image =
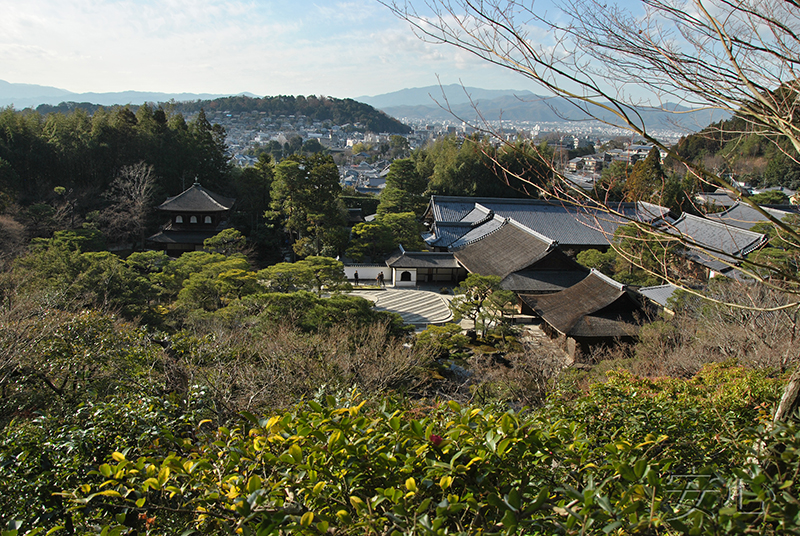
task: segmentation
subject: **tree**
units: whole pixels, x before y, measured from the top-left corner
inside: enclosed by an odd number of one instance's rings
[[[412,159],[399,159],[392,162],[386,178],[386,185],[380,196],[380,202],[377,209],[379,215],[390,213],[412,212],[420,215],[425,209],[427,201],[424,195],[428,183],[427,179],[419,174]]]
[[[401,213],[386,213],[377,220],[382,224],[391,229],[395,244],[401,244],[406,251],[423,251],[425,248],[425,244],[421,237],[424,227],[413,212],[405,212]]]
[[[346,209],[338,197],[341,192],[338,169],[330,155],[317,154],[309,156],[294,155],[282,161],[276,168],[273,185],[271,207],[283,217],[286,229],[296,254],[303,256],[325,253],[337,255],[346,241],[342,231],[346,222]]]
[[[349,248],[347,250],[347,255],[360,262],[366,258],[373,262],[378,262],[383,260],[387,254],[397,247],[397,243],[393,235],[392,229],[388,226],[379,221],[373,222],[366,222],[355,225],[352,230],[352,236]]]
[[[661,157],[659,149],[654,146],[650,151],[645,159],[636,162],[630,175],[625,183],[625,195],[627,201],[653,201],[658,202],[663,198],[663,194],[666,178],[665,174],[661,166]]]
[[[325,151],[325,147],[316,139],[313,138],[306,141],[302,144],[302,152],[307,153],[314,154]]]
[[[484,276],[472,273],[454,289],[455,297],[450,304],[456,323],[463,318],[471,319],[477,331],[480,327],[482,336],[486,336],[489,328],[503,318],[507,309],[507,304],[514,301],[514,295],[508,291],[502,290],[500,286],[501,278],[497,276]]]
[[[156,185],[156,178],[153,171],[153,166],[140,162],[133,165],[123,167],[104,195],[112,204],[101,213],[100,218],[103,223],[106,235],[113,241],[124,242],[134,238],[137,242],[140,248],[144,250],[145,232],[147,228],[149,215],[152,209],[153,198]]]
[[[212,253],[219,253],[227,256],[236,253],[241,253],[246,245],[246,239],[239,230],[229,228],[222,231],[216,235],[203,241],[204,249]]]
[[[311,256],[294,263],[279,263],[257,272],[257,278],[260,284],[273,292],[294,292],[298,290],[315,290],[318,296],[322,295],[323,288],[333,292],[350,289],[350,285],[347,280],[344,271],[343,263],[331,258],[315,256]]]
[[[396,135],[392,135],[389,140],[390,152],[390,157],[394,159],[405,158],[410,154],[410,147],[408,141],[404,136]]]

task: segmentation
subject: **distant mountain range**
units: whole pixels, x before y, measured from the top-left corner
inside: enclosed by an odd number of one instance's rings
[[[490,90],[453,85],[410,88],[374,96],[361,96],[353,99],[378,109],[395,118],[405,121],[452,121],[457,118],[470,122],[479,121],[478,112],[486,120],[545,122],[581,121],[588,119],[581,111],[564,99],[553,97],[543,97],[526,90]],[[180,102],[213,100],[230,95],[131,91],[104,93],[76,93],[54,87],[29,84],[10,83],[0,79],[0,107],[9,106],[20,109],[42,105],[55,105],[65,102],[85,102],[105,106],[175,101]],[[675,131],[696,132],[717,121],[726,119],[731,115],[712,110],[701,110],[690,112],[688,108],[668,102],[663,108],[681,113],[671,113],[663,109],[642,107],[637,109],[650,129],[664,129]],[[614,117],[608,112],[597,108],[597,117],[614,123]],[[256,97],[253,93],[244,92],[237,95]]]
[[[587,115],[565,99],[539,96],[527,90],[490,90],[454,85],[407,89],[375,96],[363,96],[355,99],[371,105],[396,118],[407,121],[440,121],[460,119],[470,122],[479,121],[478,110],[483,120],[524,121],[543,123],[548,122],[583,121],[589,119]],[[640,107],[636,109],[650,129],[696,132],[717,121],[727,119],[731,115],[714,110],[689,111],[687,107],[667,102],[662,108]],[[597,118],[611,122],[619,121],[611,113],[598,107],[593,111]]]
[[[16,109],[35,108],[42,104],[56,105],[65,102],[87,102],[104,106],[132,104],[139,105],[148,102],[167,102],[173,100],[178,102],[198,100],[205,100],[228,96],[219,94],[170,93],[154,92],[132,91],[101,93],[76,93],[54,87],[29,84],[11,83],[0,80],[0,107],[12,106]],[[250,93],[242,93],[239,95],[256,96]]]

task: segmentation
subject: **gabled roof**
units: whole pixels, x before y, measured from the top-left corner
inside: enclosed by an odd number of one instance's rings
[[[441,247],[446,248],[473,228],[470,224],[459,222],[437,222],[433,224],[430,232],[423,235],[423,238],[428,245],[432,247]]]
[[[748,254],[764,245],[767,240],[765,235],[715,221],[685,213],[672,224],[664,229],[671,234],[678,235],[684,239],[697,244],[697,246],[688,245],[689,257],[696,262],[716,271],[721,271],[731,268],[731,264],[737,264]]]
[[[666,216],[670,212],[666,208],[647,203],[616,203],[612,208],[623,215],[607,214],[600,206],[593,208],[566,204],[559,201],[523,199],[479,198],[440,196],[432,196],[425,218],[433,221],[435,225],[445,222],[456,222],[473,224],[490,221],[490,217],[510,218],[528,228],[556,241],[563,247],[578,246],[607,246],[617,228],[631,219],[646,222],[653,222]]]
[[[593,269],[588,276],[576,284],[564,290],[552,294],[538,295],[521,295],[522,299],[548,324],[562,334],[573,337],[619,337],[635,335],[638,330],[636,315],[645,311],[640,303],[630,296],[625,286]]]
[[[754,224],[768,220],[766,217],[750,206],[745,203],[738,202],[723,212],[706,214],[706,218],[740,228],[750,230]],[[779,220],[784,220],[782,219],[793,212],[791,211],[762,206],[763,210]]]
[[[495,275],[503,278],[512,273],[527,267],[543,257],[555,246],[555,242],[521,225],[513,220],[503,220],[502,224],[489,233],[485,233],[471,241],[463,241],[461,246],[454,250],[455,258],[470,272],[485,275]]]
[[[235,200],[209,191],[202,187],[199,182],[195,182],[191,187],[176,196],[169,198],[158,207],[159,210],[175,212],[222,212],[230,210],[233,207]]]

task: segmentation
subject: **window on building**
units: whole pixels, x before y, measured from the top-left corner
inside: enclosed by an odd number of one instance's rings
[[[177,215],[175,218],[175,223],[181,224],[182,222],[183,224],[183,219],[181,215]]]
[[[211,216],[205,216],[204,221],[205,224],[210,224],[212,223],[212,219]]]
[[[401,274],[400,281],[405,281],[409,282],[412,280],[411,273],[408,271],[403,271]]]
[[[191,216],[190,219],[190,223],[192,224],[196,224],[198,221],[196,216]]]

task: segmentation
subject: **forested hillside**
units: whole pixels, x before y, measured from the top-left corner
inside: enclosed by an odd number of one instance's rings
[[[171,110],[186,115],[195,115],[202,109],[209,111],[228,112],[237,114],[242,113],[261,112],[278,120],[279,116],[304,115],[313,121],[328,122],[334,125],[354,125],[359,124],[361,129],[373,132],[384,132],[402,134],[410,132],[411,128],[371,106],[351,99],[339,99],[331,97],[320,97],[311,95],[307,97],[301,96],[281,96],[257,98],[245,96],[234,96],[209,100],[162,103],[158,104]],[[80,109],[92,114],[102,106],[89,103],[66,102],[59,105],[41,105],[36,109],[40,114],[59,113],[67,113]]]
[[[782,186],[794,190],[800,189],[800,163],[795,150],[786,139],[775,139],[764,135],[757,126],[750,125],[740,117],[735,116],[729,120],[710,125],[700,132],[681,139],[676,149],[680,156],[691,161],[696,161],[715,173],[730,174],[738,181],[760,187]]]
[[[306,97],[302,96],[281,96],[257,98],[238,96],[203,101],[176,103],[176,110],[186,114],[198,112],[202,108],[211,111],[229,111],[233,113],[250,112],[263,112],[276,118],[281,115],[304,115],[314,121],[330,121],[333,125],[360,124],[368,131],[403,134],[411,132],[411,128],[371,106],[351,99],[341,99],[311,95]]]

